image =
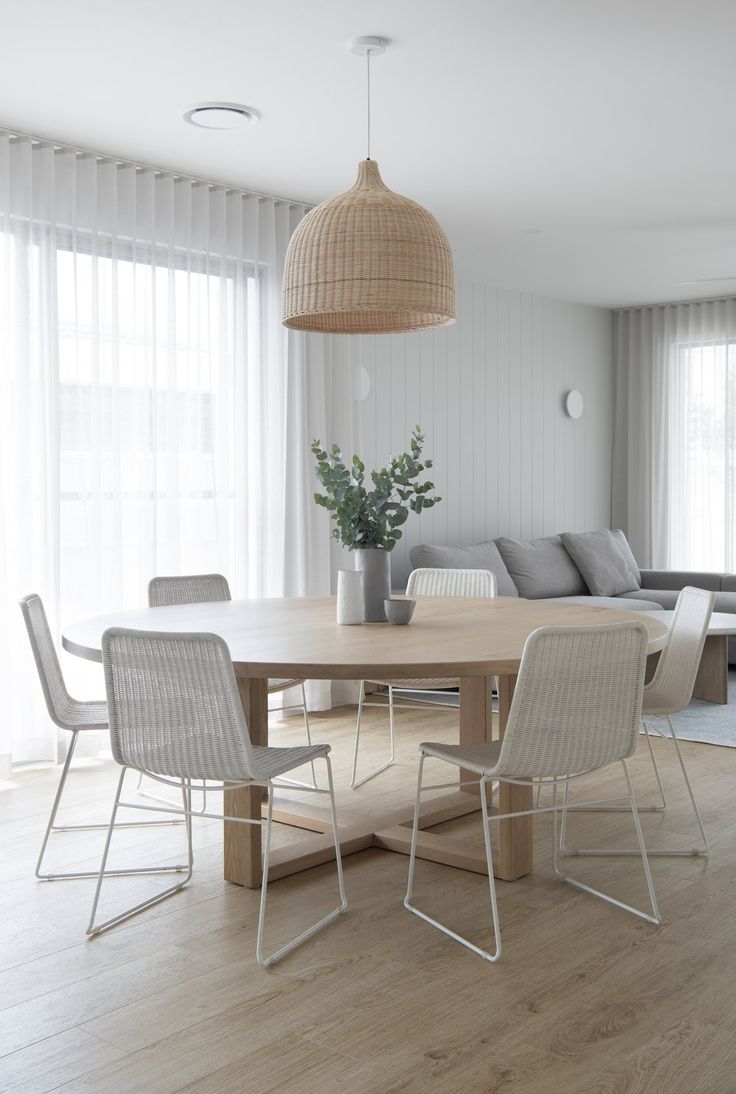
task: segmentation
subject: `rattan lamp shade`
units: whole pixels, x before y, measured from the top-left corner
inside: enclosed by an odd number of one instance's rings
[[[318,206],[305,217],[292,236],[286,256],[283,285],[283,324],[292,329],[324,333],[367,334],[419,331],[445,326],[455,322],[454,275],[451,251],[445,233],[432,215],[419,204],[388,189],[381,179],[376,161],[361,161],[355,185],[345,193]]]

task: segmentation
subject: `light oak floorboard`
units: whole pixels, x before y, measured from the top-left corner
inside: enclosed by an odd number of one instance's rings
[[[732,1094],[736,1089],[736,946],[736,817],[733,811],[736,751],[685,742],[683,748],[712,840],[711,859],[654,859],[653,869],[665,923],[656,929],[555,880],[549,868],[551,820],[535,820],[535,874],[498,888],[505,949],[501,964],[488,966],[403,910],[406,856],[372,849],[345,859],[349,913],[272,970],[259,970],[254,957],[258,893],[222,881],[222,826],[217,822],[195,822],[195,879],[184,892],[90,943],[83,938],[94,882],[37,883],[31,876],[56,774],[31,772],[0,794],[0,853],[3,857],[0,1018],[0,1090],[39,1094],[53,1090],[91,1094],[223,1094],[251,1090],[308,1094],[518,1091],[531,1094]],[[332,743],[339,804],[347,814],[397,809],[412,798],[419,740],[453,738],[457,711],[401,711],[397,719],[398,765],[354,793],[348,790],[354,712],[342,710],[313,716],[313,737]],[[421,860],[417,866],[417,903],[484,944],[490,943],[486,878]],[[276,945],[334,902],[334,868],[328,864],[271,886],[268,943]],[[643,821],[649,844],[686,843],[695,837],[668,742],[655,742],[671,804],[666,815],[646,815]],[[569,872],[635,903],[645,900],[641,870],[636,860],[570,859]],[[76,820],[107,815],[115,778],[114,764],[86,764],[76,771],[67,815]],[[131,830],[115,838],[115,864],[173,861],[181,856],[181,829]],[[633,843],[633,826],[626,815],[574,816],[570,836],[589,845]],[[51,850],[60,867],[96,864],[100,834],[54,836]],[[166,883],[166,879],[111,879],[105,902],[110,911]],[[387,727],[383,711],[365,712],[364,761],[375,762],[384,752]],[[482,837],[478,814],[446,822],[437,829],[479,851]],[[653,799],[654,784],[642,749],[633,764],[640,799]],[[591,797],[621,793],[621,778],[611,771],[590,779]],[[303,731],[298,718],[274,724],[273,740],[300,744]],[[305,833],[277,825],[276,846],[302,839]],[[449,769],[428,763],[428,778],[445,781]]]

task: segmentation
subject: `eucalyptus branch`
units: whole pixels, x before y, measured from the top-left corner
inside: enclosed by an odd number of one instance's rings
[[[418,513],[433,506],[443,499],[431,493],[435,488],[432,480],[419,481],[422,475],[432,467],[432,459],[421,460],[425,437],[417,425],[411,436],[409,450],[391,458],[387,466],[370,472],[367,485],[365,464],[358,455],[353,455],[350,467],[345,464],[340,447],[335,444],[328,450],[322,448],[321,440],[315,439],[309,447],[316,460],[315,474],[324,491],[313,494],[315,502],[329,511],[334,524],[331,535],[348,548],[377,548],[391,550],[402,536],[401,526],[406,522],[410,511]]]

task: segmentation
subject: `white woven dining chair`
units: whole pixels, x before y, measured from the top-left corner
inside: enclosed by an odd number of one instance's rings
[[[373,680],[360,682],[351,784],[351,788],[355,789],[384,771],[395,763],[395,710],[394,691],[398,689],[412,693],[413,699],[402,702],[401,707],[423,706],[447,710],[447,705],[421,696],[438,697],[459,686],[459,679],[433,679]],[[496,598],[496,578],[492,571],[479,569],[441,568],[419,568],[409,574],[406,596],[466,597],[473,598]],[[357,770],[363,709],[367,706],[389,707],[389,755],[387,760],[358,778]],[[388,687],[388,703],[365,700],[365,683]]]
[[[680,848],[654,848],[649,850],[649,856],[670,857],[707,855],[709,848],[706,832],[680,747],[672,717],[687,707],[692,699],[696,679],[715,601],[715,592],[687,586],[680,591],[666,643],[660,655],[653,678],[644,688],[642,723],[661,801],[655,806],[640,806],[640,812],[662,812],[666,807],[666,799],[662,780],[651,739],[651,732],[672,742],[703,846]],[[630,855],[638,853],[632,848],[620,848],[602,852],[596,849],[564,849],[579,856]],[[668,734],[663,727],[663,722],[669,728]]]
[[[51,833],[106,830],[109,825],[96,823],[78,824],[57,824],[56,819],[65,789],[79,734],[86,731],[108,731],[107,705],[105,701],[76,700],[70,695],[66,686],[41,597],[36,594],[30,594],[21,599],[20,604],[48,713],[53,723],[71,734],[70,740],[42,843],[34,875],[41,880],[79,879],[97,876],[97,871],[55,872],[44,871],[43,863]],[[127,875],[136,873],[161,872],[136,869],[125,869],[114,872]],[[171,824],[172,820],[157,820],[146,824]],[[139,821],[125,827],[140,827]]]
[[[416,800],[405,908],[491,963],[501,958],[502,945],[492,858],[491,821],[553,811],[553,871],[559,878],[580,889],[652,923],[661,921],[627,760],[637,747],[648,641],[646,627],[639,621],[577,628],[543,627],[527,638],[503,741],[477,745],[421,744]],[[422,792],[441,786],[423,787],[423,765],[428,756],[478,774],[495,950],[486,950],[420,910],[412,901]],[[557,814],[561,811],[563,825],[568,812],[579,810],[579,803],[568,804],[569,783],[618,762],[625,776],[628,802],[634,824],[651,905],[651,913],[633,907],[604,892],[563,874],[559,867],[560,843]],[[553,787],[553,804],[511,814],[489,814],[488,796],[496,780],[534,788],[536,778]],[[563,801],[558,800],[558,787],[564,786]]]
[[[230,601],[232,597],[227,579],[221,573],[166,576],[158,576],[151,579],[148,586],[149,607],[161,607],[185,604],[220,602]]]
[[[228,791],[246,787],[265,787],[269,793],[256,949],[258,963],[265,966],[275,963],[347,909],[344,885],[332,775],[328,744],[285,748],[252,746],[227,645],[220,637],[212,634],[150,632],[113,628],[103,634],[102,649],[113,756],[121,769],[87,932],[94,936],[173,895],[189,882],[193,870],[191,780],[226,783]],[[340,901],[338,906],[269,956],[264,953],[264,932],[272,824],[274,780],[310,761],[325,760],[329,791],[302,786],[299,791],[329,795]],[[99,923],[96,918],[117,811],[121,808],[158,811],[157,805],[120,800],[128,767],[182,793],[188,845],[186,876],[161,892]],[[225,815],[206,813],[205,816],[262,827],[264,820]]]
[[[228,581],[222,574],[208,574],[161,576],[155,577],[148,583],[149,607],[159,607],[210,602],[224,602],[232,599]],[[282,713],[289,710],[302,710],[307,740],[307,744],[311,746],[311,732],[304,680],[294,679],[275,679],[268,682],[268,695],[280,694],[295,687],[301,687],[301,702],[268,708],[271,713]],[[202,792],[202,808],[206,808],[206,787],[196,788]],[[304,785],[316,786],[315,766],[311,765],[312,782]],[[285,784],[302,785],[297,780],[283,780]]]

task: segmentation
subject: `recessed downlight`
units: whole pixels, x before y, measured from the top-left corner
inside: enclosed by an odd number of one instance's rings
[[[183,117],[185,121],[192,125],[203,128],[220,130],[240,128],[257,123],[260,118],[258,111],[241,104],[225,102],[206,102],[193,105],[185,111]]]

